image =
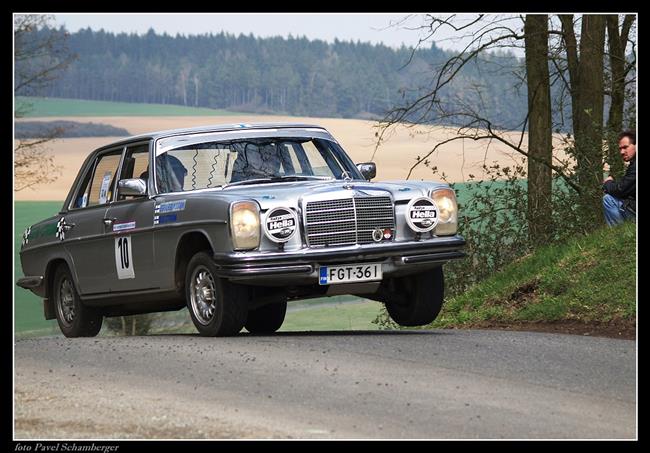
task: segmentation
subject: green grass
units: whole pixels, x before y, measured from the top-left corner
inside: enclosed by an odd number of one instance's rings
[[[573,321],[586,322],[634,321],[636,316],[636,225],[631,222],[615,228],[604,227],[587,236],[575,238],[567,243],[546,246],[508,266],[501,272],[475,286],[463,294],[447,301],[440,316],[430,327],[467,327],[484,322],[508,322]]]
[[[371,322],[378,316],[382,306],[380,303],[361,299],[355,300],[337,301],[333,298],[322,298],[317,304],[312,303],[316,300],[289,302],[285,320],[278,332],[337,331],[364,330],[378,330],[379,326]],[[162,315],[169,319],[176,319],[178,322],[172,326],[162,328],[158,325],[153,325],[150,333],[155,334],[193,334],[198,333],[191,322],[187,309],[177,312]]]
[[[96,101],[74,99],[56,98],[16,97],[16,107],[27,104],[30,106],[24,117],[78,116],[199,116],[218,116],[233,115],[241,113],[217,109],[190,107],[175,105]]]
[[[51,202],[15,201],[14,206],[15,221],[14,226],[14,302],[15,313],[14,324],[16,334],[22,336],[48,335],[59,331],[55,320],[46,321],[44,317],[42,299],[35,295],[30,291],[16,286],[15,282],[23,276],[19,253],[21,246],[23,232],[29,226],[39,221],[56,214],[63,205],[62,201]]]
[[[295,331],[325,331],[348,330],[378,330],[378,325],[371,323],[379,314],[382,304],[373,301],[359,300],[346,302],[334,302],[309,308],[307,305],[303,308],[288,311],[280,331],[284,332]]]

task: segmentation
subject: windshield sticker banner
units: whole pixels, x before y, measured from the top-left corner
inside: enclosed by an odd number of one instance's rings
[[[155,206],[154,213],[156,214],[169,212],[180,211],[185,210],[186,200],[178,200],[180,201],[168,202],[162,203]]]

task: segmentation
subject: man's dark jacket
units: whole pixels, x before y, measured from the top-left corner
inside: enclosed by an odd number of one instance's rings
[[[636,214],[636,155],[630,162],[624,176],[618,180],[608,181],[603,184],[603,190],[607,193],[623,201],[623,208],[630,213]]]

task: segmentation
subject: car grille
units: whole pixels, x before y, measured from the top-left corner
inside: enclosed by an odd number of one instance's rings
[[[305,211],[305,227],[307,243],[310,246],[323,246],[361,244],[373,243],[372,232],[378,228],[384,229],[389,228],[394,231],[395,227],[395,221],[393,204],[391,198],[386,196],[376,197],[358,197],[335,200],[308,202]]]

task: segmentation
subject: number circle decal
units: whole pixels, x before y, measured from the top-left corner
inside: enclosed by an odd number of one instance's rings
[[[416,232],[427,232],[432,230],[438,224],[438,210],[437,206],[433,200],[427,197],[421,197],[414,199],[408,204],[406,212],[406,219],[409,226]]]
[[[282,243],[289,241],[293,236],[297,229],[297,216],[294,211],[288,208],[278,207],[270,210],[263,225],[264,225],[264,231],[268,238],[275,242]]]

